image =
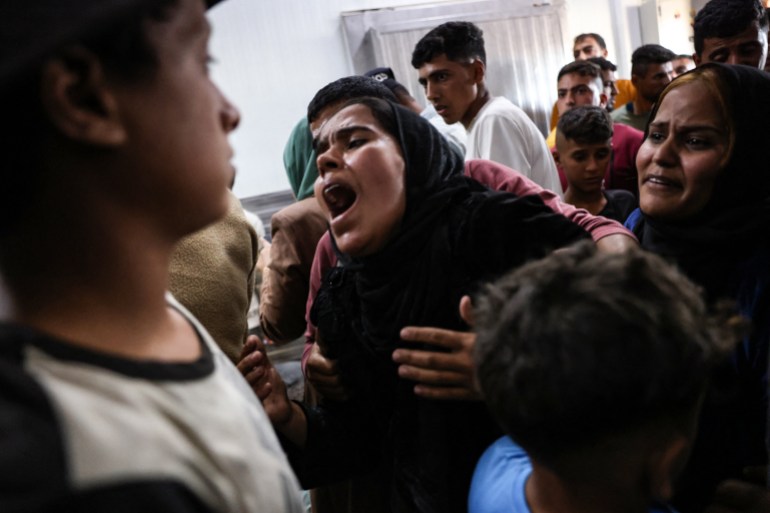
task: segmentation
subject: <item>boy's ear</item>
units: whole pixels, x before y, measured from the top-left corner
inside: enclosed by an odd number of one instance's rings
[[[608,100],[608,99],[607,95],[603,92],[601,93],[600,94],[600,102],[599,106],[602,108],[606,108]]]
[[[82,47],[71,47],[57,57],[48,60],[43,66],[41,81],[41,98],[43,106],[50,121],[63,135],[73,140],[99,146],[117,146],[127,139],[126,131],[121,123],[116,100],[112,90],[108,85],[102,64],[93,53]]]
[[[650,489],[650,495],[655,499],[666,503],[673,497],[674,485],[688,458],[691,444],[687,437],[681,434],[676,434],[658,451],[651,452],[648,462],[648,466]]]
[[[555,146],[554,149],[552,151],[552,155],[556,164],[557,165],[561,165],[560,158],[560,154],[557,148]]]
[[[477,84],[484,81],[485,75],[485,63],[477,58],[472,62],[474,80]]]

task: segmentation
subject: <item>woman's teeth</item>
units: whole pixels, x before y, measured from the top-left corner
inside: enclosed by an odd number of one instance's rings
[[[356,198],[356,195],[353,190],[346,186],[341,184],[331,184],[323,189],[323,198],[331,213],[333,218],[338,216],[345,212],[354,202]]]

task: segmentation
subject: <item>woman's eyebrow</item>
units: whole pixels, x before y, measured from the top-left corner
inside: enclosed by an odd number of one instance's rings
[[[697,124],[682,124],[677,126],[677,131],[685,131],[706,130],[713,131],[721,133],[723,131],[718,126],[711,124],[695,123]],[[653,127],[657,128],[662,127],[666,127],[670,124],[665,120],[660,121],[654,121],[649,123],[649,127]]]
[[[349,139],[354,132],[359,131],[365,131],[370,133],[374,132],[370,127],[363,125],[353,125],[340,128],[333,132],[327,137],[317,139],[312,142],[318,154],[325,152],[329,147],[331,143],[330,141],[344,140]]]

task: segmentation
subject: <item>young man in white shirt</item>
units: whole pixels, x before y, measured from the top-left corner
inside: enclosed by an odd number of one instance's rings
[[[486,56],[482,31],[471,22],[448,22],[433,29],[418,42],[412,55],[412,65],[419,71],[420,83],[424,86],[427,98],[447,124],[461,122],[468,132],[466,160],[477,159],[491,160],[515,169],[545,188],[561,194],[561,188],[555,166],[542,135],[530,118],[518,107],[505,98],[492,96],[485,84]]]

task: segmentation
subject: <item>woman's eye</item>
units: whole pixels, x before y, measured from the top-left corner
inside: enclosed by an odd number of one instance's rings
[[[696,137],[691,137],[686,140],[686,144],[689,146],[699,148],[704,148],[709,146],[709,142],[705,139],[700,138]]]
[[[367,140],[363,139],[359,138],[360,139],[351,139],[348,144],[348,148],[351,149],[357,148],[363,145],[366,141]]]
[[[648,138],[652,141],[657,143],[661,142],[665,139],[665,135],[663,133],[659,132],[650,132],[648,136]]]

